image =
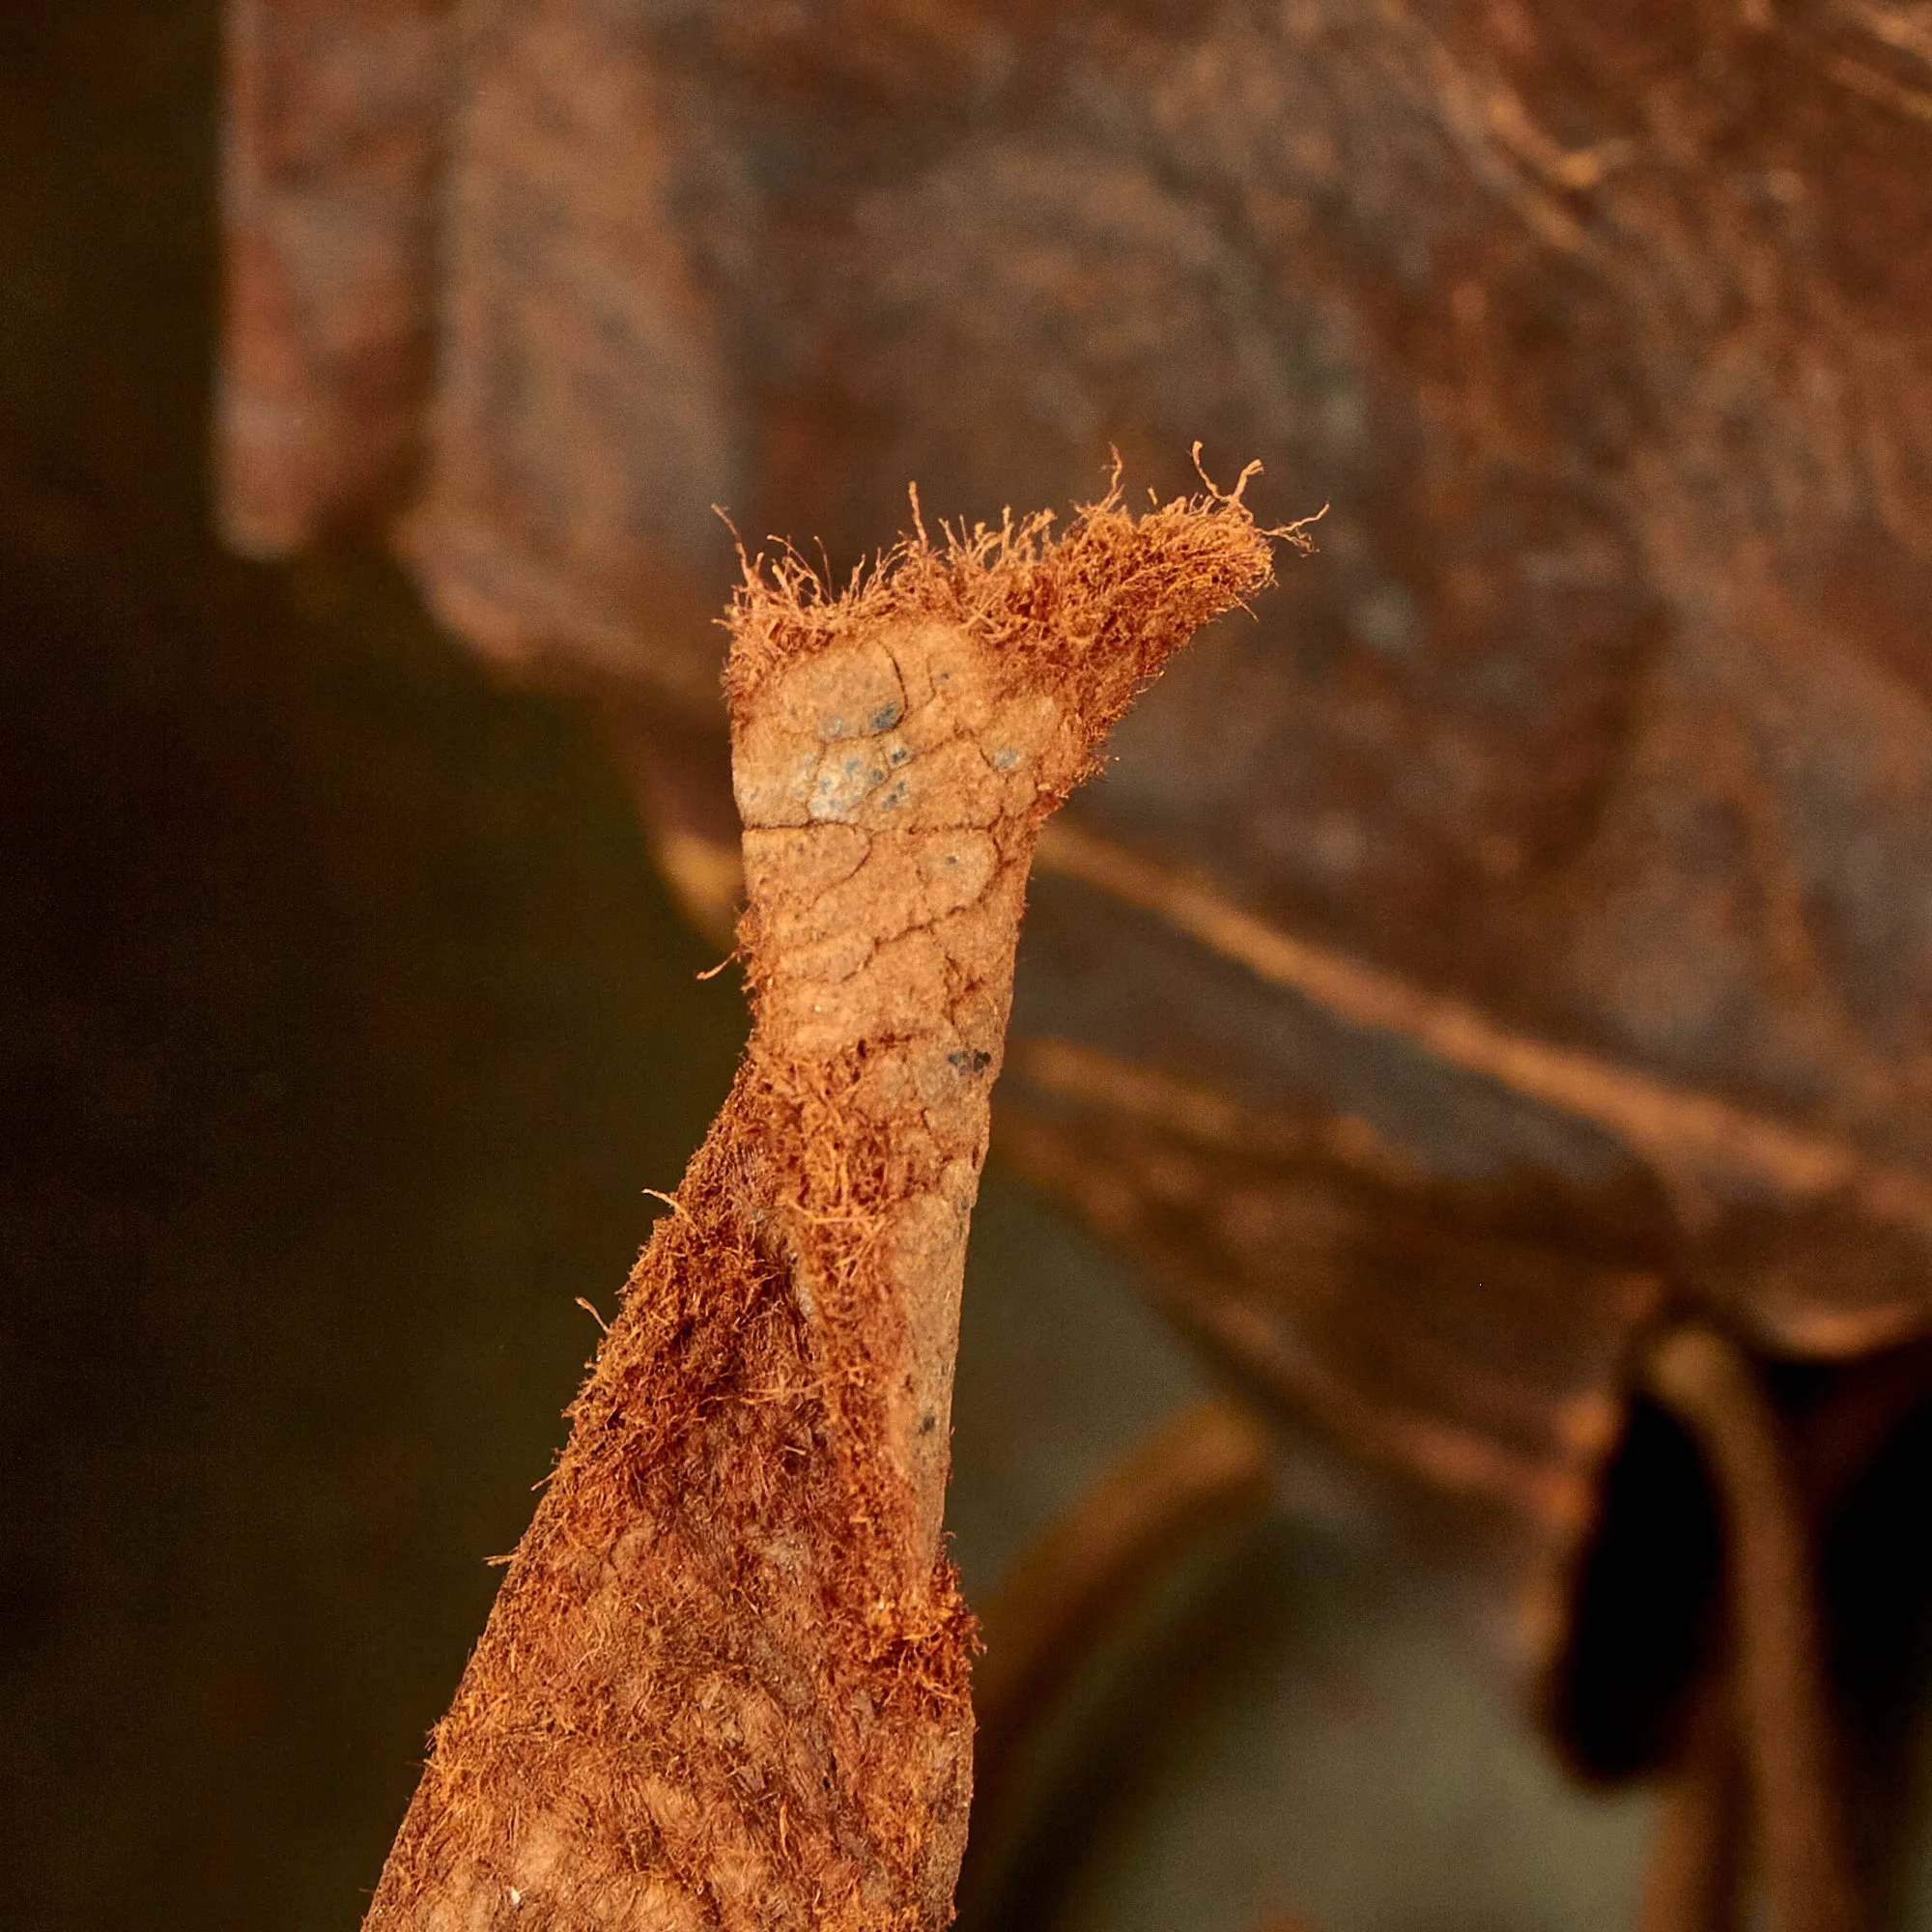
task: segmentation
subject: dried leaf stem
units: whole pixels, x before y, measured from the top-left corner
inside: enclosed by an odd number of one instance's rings
[[[1717,1330],[1693,1325],[1668,1332],[1653,1347],[1648,1363],[1649,1387],[1693,1433],[1710,1469],[1724,1512],[1735,1706],[1764,1888],[1776,1932],[1859,1932],[1864,1918],[1841,1812],[1842,1772],[1820,1635],[1805,1497],[1776,1415],[1747,1357]]]
[[[380,1932],[502,1928],[916,1928],[948,1921],[970,1798],[969,1619],[939,1544],[963,1248],[1009,1008],[1013,952],[1035,838],[1138,689],[1197,626],[1267,581],[1269,548],[1236,490],[1130,516],[1112,495],[1055,540],[1045,518],[908,541],[837,595],[792,557],[750,566],[734,607],[728,680],[749,901],[741,931],[757,1022],[733,1090],[640,1261],[574,1412],[573,1433],[446,1719],[368,1918]]]

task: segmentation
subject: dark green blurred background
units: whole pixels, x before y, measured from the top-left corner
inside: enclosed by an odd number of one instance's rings
[[[0,1061],[10,1149],[1,1181],[0,1924],[33,1927],[352,1927],[496,1580],[483,1559],[515,1542],[595,1331],[579,1296],[608,1309],[654,1211],[642,1188],[672,1185],[727,1081],[745,1017],[736,986],[673,917],[648,867],[627,800],[580,716],[554,700],[497,689],[431,625],[394,571],[367,556],[266,571],[223,555],[211,537],[203,470],[213,319],[216,28],[214,0],[77,0],[0,10]],[[1022,1920],[1083,1928],[1255,1928],[1268,1912],[1305,1910],[1322,1930],[1627,1925],[1641,1844],[1642,1804],[1566,1792],[1347,1495],[1291,1468],[1286,1510],[1155,1609],[1088,1690]],[[1108,1260],[996,1174],[976,1229],[957,1403],[952,1530],[969,1592],[983,1594],[1027,1534],[1201,1384]]]
[[[0,1199],[7,1534],[0,1555],[0,1810],[14,1843],[0,1918],[25,1925],[350,1925],[412,1778],[411,1761],[486,1608],[495,1577],[480,1558],[515,1542],[594,1328],[573,1297],[611,1298],[649,1223],[642,1184],[670,1184],[727,1076],[743,1018],[729,981],[695,982],[704,958],[651,885],[624,801],[575,720],[554,704],[491,692],[430,628],[393,575],[355,559],[288,577],[226,559],[209,536],[203,472],[213,266],[214,8],[206,4],[98,4],[0,13],[0,793],[5,798],[0,983],[10,1155]]]

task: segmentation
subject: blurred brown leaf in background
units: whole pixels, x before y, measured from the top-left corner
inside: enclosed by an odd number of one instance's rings
[[[1932,23],[1922,6],[1811,0],[1607,9],[1574,0],[1375,6],[1354,0],[1073,0],[1049,10],[964,0],[551,0],[450,7],[379,0],[231,0],[222,458],[228,531],[263,554],[380,528],[457,632],[512,674],[588,698],[631,774],[665,873],[699,924],[722,930],[735,886],[711,612],[735,568],[729,530],[819,544],[840,572],[898,529],[909,475],[932,515],[1090,497],[1111,444],[1132,482],[1170,492],[1197,437],[1211,468],[1258,452],[1269,515],[1318,509],[1322,555],[1254,621],[1231,620],[1122,733],[1119,765],[1041,859],[1004,1130],[1009,1157],[1138,1258],[1164,1305],[1252,1396],[1375,1467],[1432,1546],[1488,1581],[1492,1627],[1567,1751],[1605,1776],[1656,1768],[1683,1747],[1694,1675],[1728,1668],[1711,1633],[1723,1535],[1697,1452],[1639,1390],[1647,1337],[1685,1317],[1715,1324],[1755,1358],[1797,1442],[1815,1415],[1870,1403],[1858,1472],[1877,1466],[1918,1411],[1932,1302]],[[1841,1679],[1858,1679],[1898,1518],[1858,1514],[1856,1472],[1824,1520]]]

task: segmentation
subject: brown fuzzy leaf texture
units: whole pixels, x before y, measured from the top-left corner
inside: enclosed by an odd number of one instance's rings
[[[749,567],[732,611],[728,684],[750,902],[741,934],[756,1026],[732,1091],[640,1260],[573,1414],[572,1435],[435,1745],[366,1922],[384,1932],[485,1932],[485,1928],[915,1928],[949,1922],[971,1790],[970,1619],[940,1544],[952,1370],[967,1229],[987,1142],[989,1091],[1001,1062],[1027,875],[1038,828],[1094,763],[1107,727],[1194,629],[1269,581],[1269,547],[1235,490],[1130,516],[1114,494],[1054,540],[1047,517],[907,541],[838,596],[791,558]]]

